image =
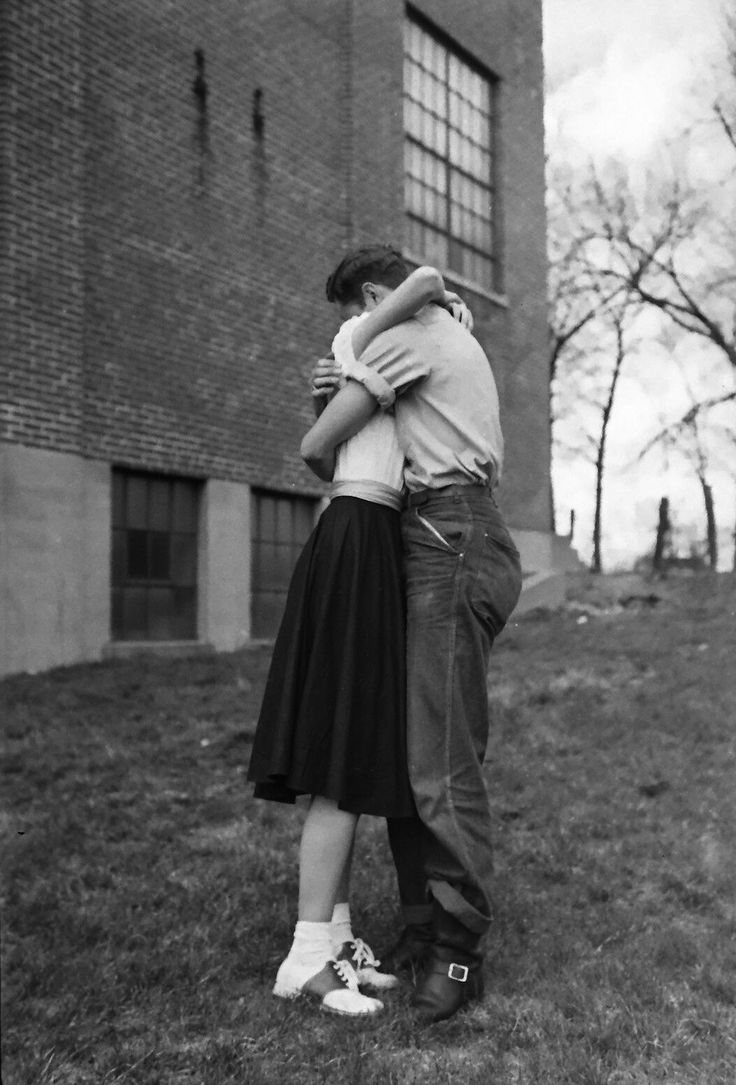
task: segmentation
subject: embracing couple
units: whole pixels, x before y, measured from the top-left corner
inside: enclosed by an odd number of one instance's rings
[[[327,295],[344,321],[332,344],[332,357],[318,362],[311,385],[319,417],[302,442],[302,456],[319,477],[332,483],[331,499],[295,568],[264,694],[249,770],[258,797],[292,803],[298,795],[312,796],[301,836],[298,917],[292,947],[278,970],[273,994],[288,998],[309,994],[326,1010],[351,1016],[375,1015],[384,1008],[377,996],[397,986],[402,969],[415,979],[414,1006],[422,1021],[441,1021],[482,994],[482,939],[491,921],[492,825],[482,767],[488,735],[487,673],[490,648],[517,602],[521,583],[519,556],[493,498],[503,454],[497,391],[488,359],[470,331],[470,313],[433,268],[422,267],[410,274],[400,254],[387,246],[371,246],[346,255],[327,281]],[[382,963],[352,930],[349,905],[349,877],[357,819],[363,813],[386,817],[405,929]]]

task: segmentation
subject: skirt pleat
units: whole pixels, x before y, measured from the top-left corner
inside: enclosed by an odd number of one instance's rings
[[[293,573],[282,622],[276,640],[255,737],[248,777],[256,783],[255,796],[290,803],[300,794],[320,795],[334,800],[343,810],[389,817],[411,816],[415,811],[407,771],[405,708],[405,623],[400,514],[390,508],[357,498],[337,497],[328,506],[302,552]]]

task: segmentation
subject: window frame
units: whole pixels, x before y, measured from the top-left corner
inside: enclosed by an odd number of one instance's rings
[[[500,79],[481,62],[413,6],[406,6],[402,31],[406,35],[411,23],[430,38],[443,52],[442,79],[411,57],[404,38],[402,97],[403,108],[404,188],[404,215],[408,240],[412,222],[443,237],[447,252],[447,263],[441,269],[450,278],[492,297],[503,294],[503,253],[499,175],[499,129]],[[453,59],[483,81],[488,91],[487,144],[480,143],[469,133],[452,122],[451,96],[466,100],[452,80],[450,71]],[[407,166],[408,148],[417,148],[420,154],[431,156],[442,167],[444,192],[432,189],[444,204],[443,222],[424,217],[408,207],[407,191],[410,178],[427,190],[431,188],[422,177],[410,174]],[[425,114],[442,123],[446,130],[443,153],[409,132],[406,115],[408,103],[412,103]],[[411,95],[407,76],[409,63],[416,64],[420,70],[440,84],[444,94],[442,115]],[[453,161],[450,148],[454,132],[489,157],[488,176],[483,178]],[[453,230],[453,205],[461,212],[470,213],[488,224],[491,244],[488,248],[468,240]],[[490,208],[488,220],[479,216],[472,206],[453,198],[453,177],[458,177],[487,192]],[[490,274],[482,279],[464,274],[453,257],[459,250],[488,262]],[[425,263],[429,256],[408,244],[406,248],[409,257]]]
[[[251,528],[250,533],[251,565],[250,615],[252,635],[255,639],[273,639],[279,625],[269,619],[269,612],[282,614],[294,568],[307,540],[311,534],[321,512],[322,498],[309,493],[291,492],[254,485],[251,489]],[[265,525],[265,510],[264,499],[275,502],[273,513],[273,527]],[[284,523],[279,520],[288,506],[289,525],[288,540],[279,532]],[[269,565],[266,548],[270,548],[273,562]]]
[[[200,479],[113,465],[111,475],[111,639],[117,643],[141,641],[153,643],[169,640],[196,641],[198,636],[200,535],[203,483]],[[142,609],[142,620],[138,626],[125,621],[126,608],[133,594],[138,594],[138,604]],[[165,517],[151,504],[154,488],[163,486],[166,497]],[[131,490],[134,483],[143,483],[144,501],[131,513]],[[177,510],[177,484],[187,486],[186,508]],[[153,613],[155,595],[168,594],[161,613]],[[171,636],[156,635],[162,625],[170,628]]]

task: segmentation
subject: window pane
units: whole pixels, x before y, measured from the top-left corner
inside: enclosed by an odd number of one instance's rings
[[[276,530],[275,537],[278,542],[290,542],[292,539],[292,503],[290,498],[281,498],[277,500],[276,517]]]
[[[173,604],[174,600],[173,589],[166,587],[151,587],[148,591],[148,638],[152,640],[164,640],[173,639],[172,630]]]
[[[128,475],[127,483],[126,525],[131,528],[145,528],[147,524],[147,478],[139,476]]]
[[[447,118],[447,112],[446,91],[444,83],[436,79],[431,79],[430,84],[428,88],[429,92],[425,104],[435,113],[440,117]]]
[[[165,532],[149,532],[149,577],[153,580],[166,580],[170,578],[170,549],[169,534]]]
[[[447,51],[440,43],[436,41],[429,35],[426,36],[431,43],[431,69],[433,73],[445,81],[447,77]]]
[[[114,640],[121,639],[124,633],[123,610],[123,600],[124,590],[120,588],[113,588],[111,598],[111,635]]]
[[[148,559],[147,532],[140,530],[129,530],[127,534],[127,559],[126,564],[128,579],[145,579],[149,576]]]
[[[276,569],[277,557],[277,544],[271,540],[261,540],[257,545],[254,555],[255,559],[253,573],[253,590],[263,591],[267,590],[278,584]]]
[[[406,242],[409,252],[418,257],[424,258],[423,249],[423,237],[422,228],[415,218],[408,217],[406,223],[406,228],[407,238]]]
[[[421,32],[418,26],[410,20],[405,21],[405,47],[408,54],[415,59],[419,60],[421,56]]]
[[[263,539],[274,539],[276,531],[276,507],[275,500],[271,497],[264,495],[256,495],[256,504],[257,512],[256,516],[257,534],[256,538]]]
[[[418,140],[422,140],[423,134],[423,112],[417,103],[407,98],[404,103],[404,124],[407,134]]]
[[[112,471],[112,522],[114,527],[122,527],[125,523],[125,476],[121,473],[117,471]]]
[[[176,480],[173,486],[173,516],[171,526],[178,531],[197,531],[197,501],[199,488],[198,484],[183,480]]]
[[[299,549],[293,545],[277,544],[275,548],[274,581],[276,586],[282,586],[289,580],[295,563],[299,553]]]
[[[168,530],[170,526],[171,515],[170,511],[172,482],[165,479],[151,479],[148,488],[148,526],[158,530]]]
[[[189,534],[172,534],[171,539],[171,561],[170,578],[177,585],[192,585],[196,583],[196,567],[197,555],[196,536]]]
[[[196,620],[196,589],[192,587],[176,587],[173,592],[173,610],[170,618],[171,624],[171,636],[175,639],[193,639],[197,637]]]
[[[112,534],[112,583],[116,585],[122,584],[126,575],[126,533],[123,529],[115,528]]]
[[[444,156],[447,152],[448,136],[448,125],[443,121],[439,120],[429,113],[424,113],[423,117],[422,136],[421,141],[430,149]]]
[[[252,628],[254,637],[266,637],[273,636],[278,627],[284,609],[286,594],[281,592],[266,592],[253,596],[252,607]]]
[[[407,91],[410,97],[416,102],[422,101],[422,78],[423,80],[422,70],[418,65],[409,59],[406,66],[407,74]]]
[[[306,500],[295,500],[295,540],[302,545],[310,536],[314,526],[314,502]]]
[[[441,268],[449,267],[447,238],[438,232],[424,225],[422,232],[421,247],[418,254],[422,256],[426,261]]]
[[[129,587],[122,589],[122,623],[124,631],[124,639],[129,640],[147,639],[146,602],[146,588]]]

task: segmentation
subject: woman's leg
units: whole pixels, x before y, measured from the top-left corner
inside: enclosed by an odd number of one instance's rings
[[[316,795],[312,800],[303,828],[300,849],[300,877],[298,915],[300,921],[331,923],[334,905],[342,898],[339,891],[345,891],[349,881],[349,868],[358,816],[339,809],[335,801]]]
[[[340,810],[334,801],[316,795],[312,800],[303,828],[300,849],[300,878],[298,918],[291,950],[278,971],[274,993],[281,997],[291,998],[303,993],[319,998],[324,1009],[351,1016],[373,1015],[382,1009],[382,1002],[359,993],[356,973],[346,960],[334,960],[331,920],[339,889],[345,886],[346,866],[351,855],[357,816]]]

